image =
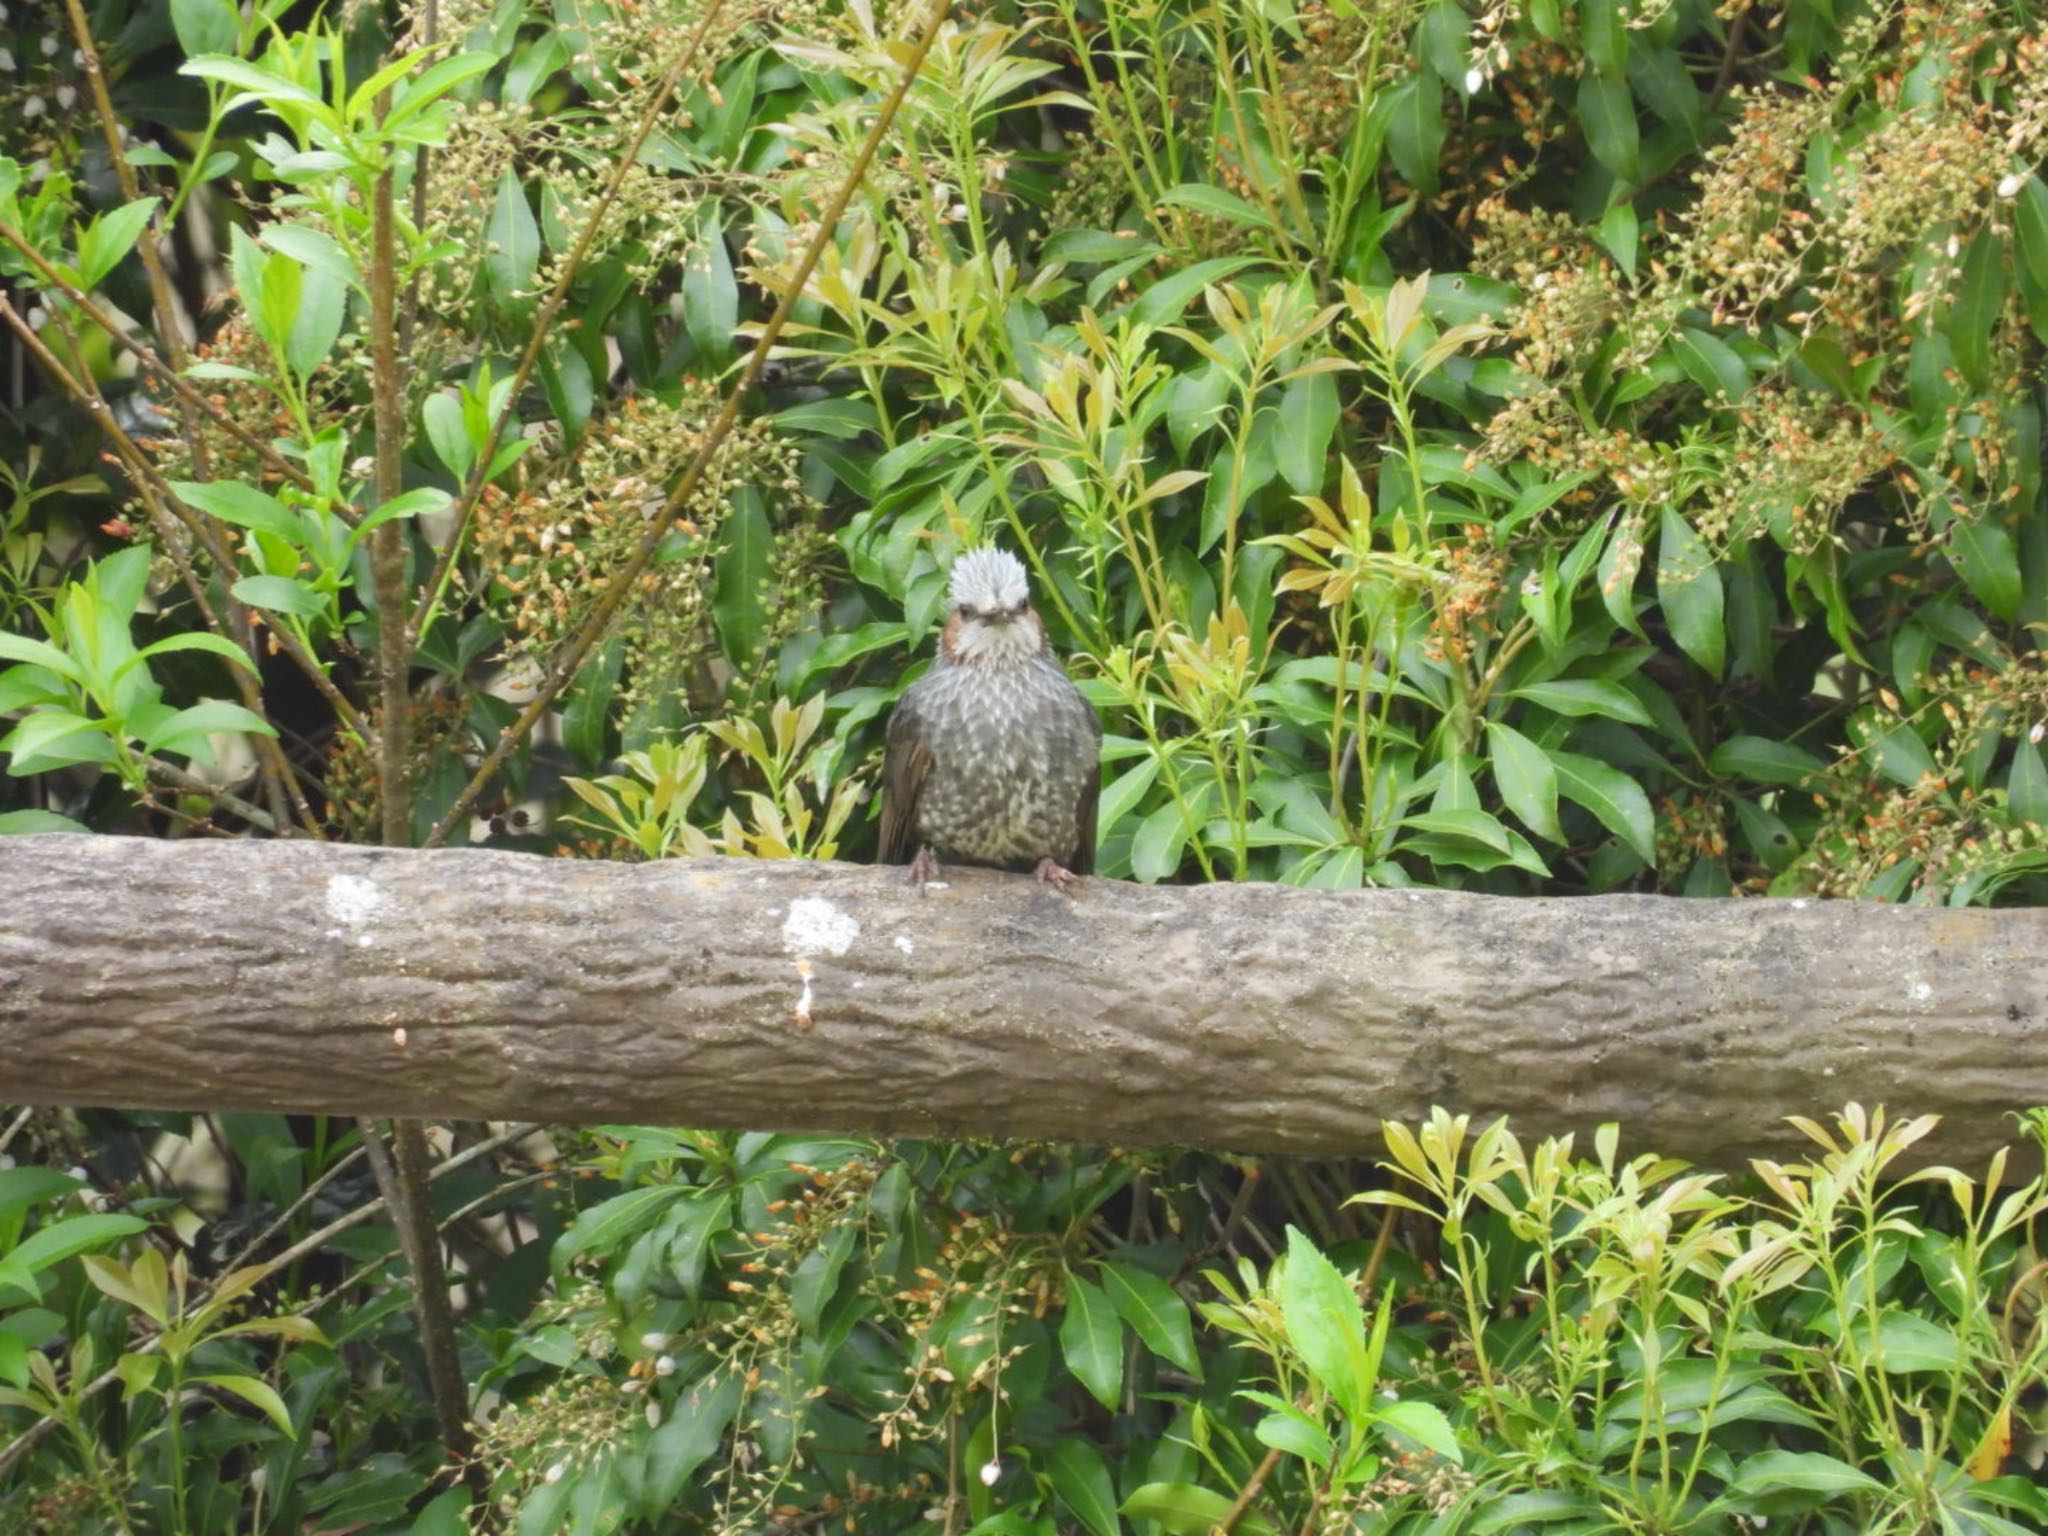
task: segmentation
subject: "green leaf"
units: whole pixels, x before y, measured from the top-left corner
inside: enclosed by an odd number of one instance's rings
[[[1581,80],[1577,100],[1577,114],[1594,158],[1619,180],[1632,186],[1640,180],[1640,138],[1633,96],[1625,81],[1590,72]]]
[[[740,1374],[726,1366],[678,1396],[661,1424],[648,1439],[643,1511],[657,1515],[673,1505],[696,1472],[722,1447],[726,1431],[741,1406],[744,1383]]]
[[[57,813],[38,809],[27,809],[0,813],[0,836],[40,834],[44,833],[91,834],[92,829],[70,818]]]
[[[1502,722],[1488,721],[1486,727],[1495,782],[1505,805],[1533,832],[1553,842],[1564,842],[1557,811],[1558,788],[1556,771],[1547,754],[1528,737]]]
[[[1172,1536],[1205,1536],[1231,1512],[1232,1500],[1224,1494],[1190,1483],[1153,1482],[1139,1487],[1124,1502],[1120,1512],[1130,1519],[1155,1521]]]
[[[1633,205],[1627,202],[1620,202],[1608,209],[1594,229],[1595,236],[1631,280],[1635,277],[1638,251],[1639,221]]]
[[[2041,752],[2023,737],[2017,744],[2007,780],[2008,808],[2017,822],[2048,829],[2048,766],[2044,766]]]
[[[515,308],[531,301],[531,287],[542,247],[539,230],[524,189],[513,169],[507,167],[498,184],[495,201],[485,229],[485,247],[482,263],[487,293],[503,307]]]
[[[1295,378],[1283,389],[1275,431],[1274,457],[1280,474],[1298,495],[1314,495],[1321,490],[1327,475],[1329,446],[1339,417],[1339,402],[1334,376],[1325,372]]]
[[[1133,324],[1155,329],[1178,320],[1189,303],[1208,287],[1260,261],[1257,256],[1217,257],[1179,270],[1149,285],[1130,306],[1129,314]]]
[[[1581,31],[1587,58],[1604,77],[1619,78],[1626,72],[1629,50],[1629,36],[1619,0],[1582,0]]]
[[[1373,1411],[1373,1418],[1454,1464],[1463,1465],[1462,1449],[1449,1421],[1438,1408],[1424,1401],[1407,1400],[1381,1406]]]
[[[65,652],[48,643],[0,630],[0,658],[42,667],[72,681],[83,681],[83,672]]]
[[[1121,1324],[1104,1291],[1070,1270],[1067,1275],[1066,1304],[1059,1330],[1059,1341],[1068,1369],[1103,1407],[1115,1413],[1120,1408],[1124,1361]]]
[[[1824,774],[1825,766],[1819,758],[1804,749],[1790,743],[1753,735],[1738,735],[1718,745],[1708,760],[1708,767],[1717,775],[1797,788]]]
[[[751,666],[759,656],[774,601],[771,560],[775,536],[759,492],[749,486],[735,495],[733,510],[719,531],[720,547],[715,563],[712,602],[713,619],[726,655],[740,667]]]
[[[564,746],[584,769],[592,770],[603,764],[607,756],[609,711],[622,670],[626,647],[624,636],[612,636],[580,670],[562,712],[562,738]]]
[[[2024,593],[2017,545],[2008,531],[1996,518],[1996,513],[1988,510],[1969,517],[1959,517],[1947,530],[1948,552],[1952,564],[1973,593],[1993,615],[2007,623],[2017,622]]]
[[[1900,722],[1872,736],[1866,743],[1866,749],[1878,773],[1905,788],[1915,788],[1925,779],[1940,777],[1938,768],[1925,743],[1908,723]]]
[[[144,750],[151,752],[176,752],[184,755],[210,759],[207,737],[219,733],[244,732],[274,737],[276,730],[262,717],[241,704],[223,700],[209,700],[176,712],[155,726],[141,739]]]
[[[1990,339],[2005,306],[2007,257],[2001,236],[1988,226],[1973,239],[1963,259],[1959,283],[1946,326],[1955,361],[1967,380],[1978,389],[1989,387],[1994,367]]]
[[[138,200],[95,218],[81,236],[78,248],[79,266],[83,289],[95,289],[133,249],[159,202],[155,196]]]
[[[1367,1344],[1363,1309],[1351,1284],[1306,1236],[1290,1224],[1287,1230],[1288,1246],[1279,1286],[1279,1299],[1288,1337],[1310,1372],[1347,1414],[1362,1419],[1370,1413],[1374,1386]]]
[[[1671,344],[1674,356],[1688,376],[1701,390],[1718,403],[1738,401],[1747,393],[1750,381],[1747,367],[1735,351],[1713,334],[1695,327],[1683,327]]]
[[[1159,201],[1166,205],[1185,208],[1212,217],[1220,218],[1243,227],[1266,230],[1275,229],[1274,221],[1265,211],[1231,192],[1207,183],[1187,183],[1172,188],[1161,194]],[[1127,246],[1119,255],[1127,256],[1131,254]]]
[[[259,575],[242,578],[233,585],[232,592],[240,600],[255,607],[303,618],[317,617],[327,612],[329,599],[296,579],[277,575]]]
[[[301,225],[291,224],[271,224],[257,237],[261,244],[286,255],[308,269],[321,274],[346,288],[366,289],[362,279],[345,247],[326,233]]]
[[[475,461],[478,446],[471,441],[466,427],[462,402],[454,392],[443,390],[429,396],[422,407],[423,423],[430,443],[440,461],[458,481],[466,481]]]
[[[289,1411],[276,1391],[261,1379],[243,1375],[203,1375],[191,1379],[224,1390],[242,1398],[257,1408],[288,1438],[297,1439]]]
[[[1401,826],[1423,833],[1443,837],[1467,839],[1506,855],[1510,850],[1509,831],[1495,816],[1475,807],[1452,807],[1414,814],[1403,819]]]
[[[1130,855],[1133,878],[1142,883],[1156,883],[1170,877],[1178,870],[1187,838],[1186,822],[1178,802],[1170,801],[1152,812],[1141,822],[1134,836]]]
[[[192,482],[171,482],[173,494],[188,505],[231,524],[273,534],[294,545],[303,547],[307,539],[307,530],[298,514],[273,497],[252,486],[235,481]]]
[[[2048,188],[2037,174],[2027,177],[2016,197],[2014,219],[2016,252],[2036,288],[2048,291]]]
[[[1148,753],[1101,791],[1098,803],[1097,847],[1101,846],[1114,831],[1118,823],[1141,802],[1156,780],[1159,764],[1158,758]]]
[[[1098,1267],[1104,1291],[1118,1314],[1129,1324],[1148,1348],[1199,1380],[1203,1374],[1201,1360],[1194,1347],[1190,1316],[1186,1303],[1167,1282],[1145,1270],[1107,1260]]]
[[[1439,186],[1439,158],[1447,134],[1442,107],[1442,84],[1434,70],[1425,64],[1418,72],[1402,80],[1383,96],[1388,117],[1387,148],[1401,177],[1424,196],[1434,195]]]
[[[499,61],[500,55],[493,51],[469,51],[438,60],[398,90],[394,103],[384,122],[387,131],[405,123],[464,82],[489,71]]]
[[[1888,1374],[1931,1372],[1946,1374],[1962,1370],[1965,1362],[1961,1343],[1954,1331],[1931,1319],[1914,1313],[1890,1312],[1880,1318],[1873,1355],[1876,1363]]]
[[[309,376],[326,360],[340,334],[345,317],[347,298],[346,284],[324,269],[302,268],[298,306],[286,334],[283,350],[286,363],[302,378]]]
[[[65,709],[46,709],[30,714],[0,741],[0,750],[10,754],[9,775],[23,776],[77,763],[113,761],[114,751],[106,732],[88,720]]]
[[[43,1227],[15,1246],[8,1256],[9,1264],[31,1275],[78,1254],[101,1247],[147,1229],[147,1223],[131,1214],[80,1214]]]
[[[1539,705],[1558,714],[1575,717],[1603,716],[1646,727],[1654,726],[1654,719],[1636,697],[1619,684],[1607,679],[1560,679],[1544,682],[1526,684],[1510,691],[1509,697]]]
[[[1046,1456],[1047,1469],[1053,1488],[1061,1503],[1094,1536],[1120,1536],[1114,1484],[1101,1452],[1087,1439],[1070,1433],[1057,1439]]]
[[[212,54],[232,55],[238,50],[239,24],[237,14],[230,0],[171,0],[170,10],[174,30],[181,48],[188,57]]]
[[[684,264],[682,278],[684,324],[698,358],[711,365],[721,365],[732,353],[734,331],[738,321],[738,293],[717,203],[707,200],[698,214],[697,239]]]
[[[1552,752],[1551,757],[1556,769],[1560,794],[1588,810],[1602,825],[1624,841],[1647,865],[1656,867],[1655,817],[1646,795],[1633,779],[1602,761],[1570,753]]]
[[[1729,1486],[1731,1492],[1762,1493],[1788,1489],[1836,1494],[1881,1494],[1886,1492],[1884,1485],[1856,1468],[1824,1453],[1768,1450],[1746,1456],[1737,1467]]]
[[[1720,678],[1725,666],[1724,592],[1720,575],[1706,546],[1686,520],[1669,504],[1663,509],[1656,579],[1660,605],[1675,641],[1685,653],[1713,677]]]

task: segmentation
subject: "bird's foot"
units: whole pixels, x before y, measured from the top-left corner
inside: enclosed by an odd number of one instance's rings
[[[1034,872],[1035,878],[1040,882],[1070,893],[1080,884],[1081,877],[1064,868],[1049,856],[1039,859]]]
[[[939,866],[929,847],[921,847],[909,865],[908,882],[922,892],[927,883],[937,880],[940,872]]]

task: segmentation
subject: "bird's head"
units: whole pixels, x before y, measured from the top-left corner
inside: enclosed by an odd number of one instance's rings
[[[991,548],[972,551],[957,560],[951,570],[949,592],[950,615],[941,638],[941,650],[949,661],[986,664],[1018,664],[1039,654],[1045,646],[1044,627],[1030,604],[1026,570],[1021,561],[1006,551]]]

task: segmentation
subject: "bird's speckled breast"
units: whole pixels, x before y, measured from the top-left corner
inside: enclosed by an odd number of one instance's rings
[[[1015,666],[937,665],[912,687],[932,763],[918,800],[918,835],[942,856],[978,863],[1024,866],[1046,857],[1062,861],[1072,856],[1081,838],[1076,811],[1086,786],[1098,775],[1100,725],[1092,707],[1049,654]]]

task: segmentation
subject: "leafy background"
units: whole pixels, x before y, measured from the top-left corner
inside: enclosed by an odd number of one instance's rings
[[[490,841],[575,856],[867,856],[882,723],[929,648],[952,555],[991,538],[1027,556],[1053,638],[1105,716],[1101,870],[1113,878],[1849,896],[1962,904],[2040,900],[2047,794],[2040,356],[2048,335],[2048,38],[2026,4],[1959,3],[1036,3],[963,6],[939,32],[730,432],[714,444],[719,408],[927,19],[917,7],[444,0],[436,7],[67,3],[0,15],[0,262],[11,318],[0,531],[0,830]],[[1726,1190],[1648,1163],[1458,1146],[1399,1240],[1341,1202],[1381,1172],[1035,1150],[819,1145],[638,1130],[510,1141],[461,1169],[464,1367],[494,1413],[464,1487],[433,1480],[407,1315],[351,1128],[253,1117],[20,1116],[1,1129],[0,1231],[4,1423],[62,1425],[0,1462],[13,1509],[54,1529],[581,1528],[1193,1529],[1721,1530],[1766,1517],[1814,1530],[2023,1529],[2043,1512],[2001,1467],[2038,1373],[2036,1187],[1995,1211],[1960,1182],[1898,1207],[1872,1183],[1887,1130],[1857,1113],[1808,1173]],[[320,1326],[231,1335],[251,1299]],[[274,1253],[352,1210],[361,1224],[280,1267]],[[165,1147],[204,1147],[224,1184],[207,1191]],[[1346,1311],[1330,1259],[1393,1312]],[[1795,1367],[1843,1336],[1848,1380]]]

